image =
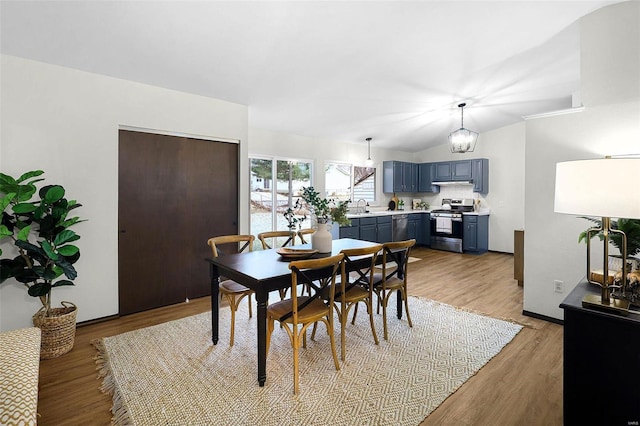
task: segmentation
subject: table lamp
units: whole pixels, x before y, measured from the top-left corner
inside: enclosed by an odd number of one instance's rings
[[[560,162],[556,164],[555,201],[554,212],[576,215],[602,217],[602,227],[592,227],[587,232],[587,280],[591,283],[601,286],[601,295],[586,295],[581,305],[623,313],[628,312],[629,304],[627,300],[611,298],[610,290],[614,287],[608,284],[608,256],[609,236],[613,233],[622,234],[622,290],[626,290],[626,246],[627,242],[626,235],[620,230],[611,229],[611,217],[632,219],[640,217],[640,158],[606,158],[600,159]],[[604,247],[602,283],[592,280],[590,266],[591,236],[602,234]]]

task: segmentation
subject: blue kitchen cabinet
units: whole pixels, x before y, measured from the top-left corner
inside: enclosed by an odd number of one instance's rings
[[[367,241],[382,243],[392,241],[392,227],[391,216],[366,217],[360,218],[359,239]]]
[[[486,194],[489,192],[489,159],[471,159],[472,164],[472,168],[473,192],[484,194]]]
[[[463,215],[463,252],[480,253],[485,253],[488,249],[488,227],[489,215]]]
[[[431,233],[430,235],[431,229],[430,213],[423,213],[421,221],[420,235],[419,239],[417,243],[430,247],[431,239],[430,241]]]
[[[472,179],[472,160],[463,160],[459,161],[455,161],[451,163],[451,179],[454,181],[468,181]]]
[[[366,241],[377,242],[377,222],[375,217],[365,217],[360,219],[360,239]]]
[[[415,192],[417,191],[419,170],[418,164],[398,161],[383,161],[383,192],[388,193]]]
[[[436,193],[440,192],[440,187],[432,184],[435,171],[434,163],[422,163],[418,165],[418,192],[425,192]]]
[[[376,218],[377,232],[377,237],[376,242],[380,243],[391,242],[392,240],[392,218],[389,214],[388,216],[379,216]]]
[[[451,181],[452,177],[452,171],[451,162],[440,162],[436,163],[432,163],[432,165],[435,169],[433,179],[435,181]]]
[[[420,219],[421,214],[410,214],[408,217],[407,227],[408,225],[408,239],[416,239],[417,244],[419,237],[421,224],[420,223]]]
[[[351,224],[346,226],[340,226],[339,231],[339,238],[347,238],[360,239],[360,232],[359,234],[360,226],[360,219],[351,219]]]

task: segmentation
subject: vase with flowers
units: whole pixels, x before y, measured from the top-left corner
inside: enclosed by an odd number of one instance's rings
[[[341,201],[337,202],[333,199],[320,197],[320,194],[312,187],[303,187],[301,197],[315,218],[317,228],[316,232],[312,235],[312,248],[317,250],[321,253],[327,253],[331,252],[331,246],[332,237],[330,232],[331,228],[331,222],[341,225],[346,225],[350,224],[350,220],[346,216],[349,201]]]

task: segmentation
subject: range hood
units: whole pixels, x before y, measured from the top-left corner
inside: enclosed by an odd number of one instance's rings
[[[453,185],[464,185],[468,186],[470,185],[472,186],[474,184],[472,180],[466,180],[464,181],[434,181],[433,180],[432,185],[444,186]]]

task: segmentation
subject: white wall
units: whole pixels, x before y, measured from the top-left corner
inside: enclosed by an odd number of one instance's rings
[[[489,220],[489,250],[513,253],[513,235],[515,229],[522,229],[524,225],[524,181],[525,171],[524,162],[525,128],[524,122],[504,127],[493,131],[480,134],[474,152],[462,154],[452,154],[447,143],[420,152],[417,156],[421,162],[429,162],[483,158],[489,159],[489,192],[485,195],[473,194],[471,187],[457,187],[457,192],[454,196],[450,187],[442,187],[440,194],[431,195],[419,194],[424,199],[432,205],[440,205],[443,197],[466,195],[469,198],[479,197],[481,201],[481,206],[491,208],[491,214]]]
[[[118,309],[117,291],[118,159],[118,128],[123,125],[210,137],[239,140],[241,162],[240,199],[248,200],[248,165],[247,160],[248,112],[245,106],[8,56],[2,54],[1,99],[0,167],[3,173],[15,175],[28,170],[41,169],[45,171],[46,182],[62,184],[67,190],[68,196],[76,199],[84,205],[76,212],[88,221],[77,226],[82,257],[77,263],[78,277],[75,287],[60,288],[53,292],[54,302],[69,300],[79,305],[78,322],[116,314]],[[0,285],[0,331],[31,325],[31,315],[39,309],[39,301],[27,295],[25,289],[13,281]],[[241,231],[248,230],[248,201],[240,209]]]
[[[526,125],[525,238],[525,267],[524,310],[555,318],[563,319],[563,312],[558,306],[570,291],[586,274],[586,246],[578,243],[578,234],[591,224],[577,217],[553,213],[556,162],[583,159],[601,158],[607,155],[640,154],[640,96],[638,68],[640,61],[640,41],[638,35],[640,2],[624,2],[600,9],[581,20],[581,39],[583,56],[582,65],[582,97],[585,109],[580,113],[529,120]],[[553,293],[553,282],[556,278],[565,282],[565,293]],[[624,70],[610,75],[612,66]],[[600,64],[601,60],[610,62],[610,67]],[[635,75],[627,70],[637,70]]]

